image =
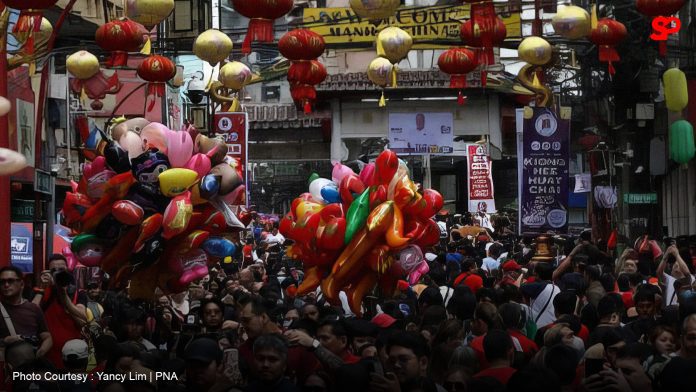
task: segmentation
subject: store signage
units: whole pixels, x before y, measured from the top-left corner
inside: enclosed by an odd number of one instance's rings
[[[32,222],[36,219],[35,216],[35,204],[34,200],[29,200],[13,199],[11,202],[11,221],[16,222]]]
[[[38,169],[35,169],[34,191],[46,194],[52,194],[51,178],[51,174],[49,172]]]
[[[486,145],[480,144],[467,144],[468,170],[468,192],[469,196],[468,211],[473,213],[480,212],[485,212],[489,213],[496,212],[492,174],[492,168]]]
[[[10,249],[11,253],[10,257],[12,265],[19,267],[24,272],[33,272],[33,250],[32,227],[31,223],[11,223],[11,230]]]
[[[456,6],[446,6],[412,7],[401,7],[394,16],[383,24],[401,28],[412,36],[416,48],[441,47],[452,42],[461,43],[460,32],[461,23],[470,17],[470,5]],[[356,15],[351,8],[305,8],[303,12],[303,21],[304,27],[323,36],[327,44],[337,44],[363,42],[374,42],[382,26],[371,22]],[[521,36],[521,21],[519,13],[506,13],[499,11],[498,15],[502,18],[507,30],[507,38],[517,38]]]
[[[657,204],[657,193],[645,193],[641,194],[637,193],[628,193],[623,195],[623,200],[625,204]]]
[[[569,158],[570,130],[570,120],[566,117],[561,118],[553,111],[546,108],[525,108],[522,137],[522,155],[518,157],[518,168],[521,172],[519,213],[520,217],[520,232],[542,232],[553,231],[559,233],[568,231]]]
[[[671,16],[667,17],[663,16],[658,16],[653,19],[652,22],[653,33],[650,36],[651,39],[655,41],[666,41],[670,35],[676,34],[680,31],[681,27],[681,22],[679,18]]]
[[[389,148],[398,154],[435,155],[447,155],[454,153],[453,130],[453,116],[451,112],[435,112],[425,113],[414,112],[410,113],[389,113]]]
[[[228,147],[228,156],[239,160],[242,167],[242,173],[244,173],[244,178],[245,184],[248,184],[249,173],[248,168],[248,117],[246,112],[219,112],[214,114],[214,130],[216,134],[222,136]]]

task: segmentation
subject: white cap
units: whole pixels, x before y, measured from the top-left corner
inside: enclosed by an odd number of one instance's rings
[[[425,259],[428,261],[433,261],[437,259],[437,255],[433,253],[425,253]]]
[[[62,357],[64,361],[67,360],[83,359],[88,358],[89,353],[87,344],[84,340],[80,339],[72,339],[65,343],[62,349]]]
[[[493,242],[488,242],[485,246],[485,251],[488,252],[490,248],[493,244]]]

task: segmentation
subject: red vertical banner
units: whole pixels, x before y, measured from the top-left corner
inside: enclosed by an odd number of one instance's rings
[[[220,112],[214,114],[214,129],[216,134],[222,136],[228,147],[228,156],[237,160],[241,165],[247,192],[248,192],[248,180],[249,176],[248,167],[248,117],[246,112]],[[246,198],[248,205],[248,198]]]
[[[491,166],[486,146],[478,144],[467,144],[468,162],[468,189],[469,199],[468,208],[469,212],[485,212],[489,213],[496,212]]]

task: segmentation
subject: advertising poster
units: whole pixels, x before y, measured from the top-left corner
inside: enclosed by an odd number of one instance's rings
[[[525,108],[523,123],[522,146],[522,155],[518,157],[519,161],[518,165],[521,173],[520,190],[520,228],[522,233],[529,232],[543,232],[552,231],[558,233],[567,233],[568,217],[569,163],[570,123],[568,119],[561,119],[552,111],[546,108]]]
[[[489,213],[496,212],[492,174],[492,168],[491,163],[486,146],[481,144],[467,144],[468,162],[468,192],[469,196],[468,211],[473,213],[478,212],[485,212]]]
[[[13,223],[11,225],[10,251],[11,253],[11,264],[19,268],[24,272],[29,273],[33,272],[33,248],[32,223]]]
[[[247,192],[246,200],[248,204],[248,194],[249,190],[248,183],[249,176],[248,167],[248,120],[246,112],[219,112],[214,114],[214,127],[215,133],[223,138],[228,147],[227,156],[238,159],[242,166],[242,171]]]
[[[390,149],[398,154],[433,155],[445,155],[454,153],[453,128],[453,117],[451,112],[423,113],[417,112],[413,113],[389,113],[389,141]]]

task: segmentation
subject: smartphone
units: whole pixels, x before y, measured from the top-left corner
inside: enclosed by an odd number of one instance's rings
[[[368,362],[368,364],[371,373],[375,373],[380,376],[384,376],[384,370],[382,364],[377,360],[372,360]]]

